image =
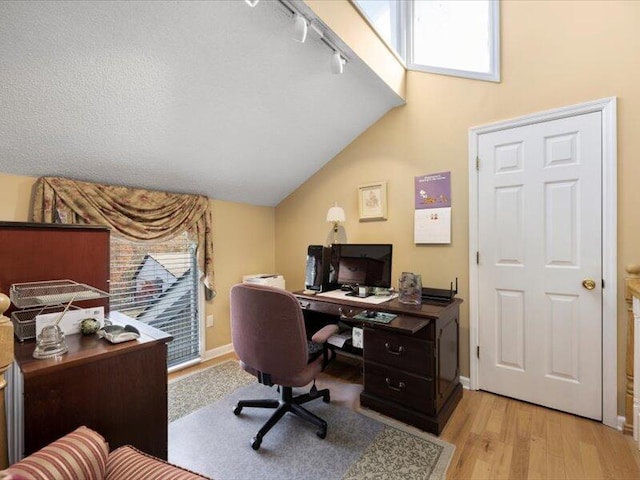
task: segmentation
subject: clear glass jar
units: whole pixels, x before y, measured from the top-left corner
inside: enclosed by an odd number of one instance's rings
[[[421,275],[408,272],[402,272],[399,282],[398,290],[399,292],[399,302],[405,304],[420,305],[421,303],[422,288]]]
[[[58,325],[48,325],[43,328],[37,339],[37,343],[32,356],[37,359],[46,359],[59,356],[68,352],[64,334]]]

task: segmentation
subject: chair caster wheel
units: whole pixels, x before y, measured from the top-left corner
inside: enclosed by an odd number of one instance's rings
[[[233,409],[233,411],[234,415],[238,416],[241,412],[243,407],[238,405],[236,405]]]
[[[316,434],[320,439],[325,439],[327,433],[326,428],[320,431],[317,431]]]
[[[330,403],[330,393],[328,392],[324,395],[323,396],[323,402],[326,403]]]
[[[251,445],[252,449],[257,451],[260,448],[261,444],[261,437],[257,436],[256,436],[251,439]]]

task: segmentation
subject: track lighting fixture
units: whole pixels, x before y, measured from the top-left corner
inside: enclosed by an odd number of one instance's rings
[[[253,8],[254,7],[257,5],[260,0],[245,0],[246,4]]]
[[[306,39],[308,30],[308,23],[306,19],[298,13],[294,13],[294,35],[293,37],[296,42],[304,43]]]
[[[331,69],[332,73],[337,74],[342,74],[344,70],[344,64],[346,63],[339,52],[335,51],[331,59]]]
[[[300,43],[305,43],[309,29],[316,33],[318,39],[334,52],[330,61],[331,71],[335,74],[342,74],[344,71],[344,66],[347,62],[347,59],[331,37],[327,37],[327,33],[331,33],[326,26],[319,25],[318,19],[312,16],[311,20],[298,10],[298,7],[293,4],[291,0],[278,0],[278,3],[293,16],[293,39]],[[258,0],[244,0],[247,4],[253,7],[260,1]]]

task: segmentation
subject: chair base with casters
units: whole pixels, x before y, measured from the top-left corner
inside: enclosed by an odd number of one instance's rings
[[[326,404],[331,400],[328,388],[318,391],[315,386],[315,378],[328,364],[334,355],[328,344],[329,337],[338,331],[337,325],[326,325],[308,338],[302,308],[294,295],[284,290],[272,287],[248,284],[239,284],[232,287],[230,295],[231,330],[234,349],[240,361],[240,367],[257,378],[259,383],[269,386],[278,385],[281,390],[281,399],[242,400],[233,408],[234,415],[239,415],[244,407],[267,408],[276,410],[251,440],[251,447],[258,451],[264,437],[286,413],[292,413],[318,427],[317,436],[324,440],[327,433],[327,423],[301,406],[305,403],[321,397]],[[303,387],[314,381],[310,393],[294,397],[292,388]]]
[[[251,447],[255,450],[259,450],[263,438],[276,423],[288,412],[292,413],[311,423],[320,429],[315,433],[319,438],[325,439],[327,431],[327,422],[301,406],[303,404],[321,397],[324,403],[330,403],[330,393],[328,389],[323,389],[318,391],[314,394],[309,393],[293,397],[292,387],[281,387],[281,399],[240,400],[234,408],[233,413],[238,416],[244,407],[277,409],[268,420],[250,441]]]

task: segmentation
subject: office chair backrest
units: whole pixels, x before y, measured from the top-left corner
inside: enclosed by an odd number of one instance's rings
[[[239,284],[232,287],[230,297],[231,325],[232,340],[236,353],[242,362],[263,373],[279,377],[287,377],[297,374],[307,366],[308,352],[306,332],[302,310],[295,296],[284,290],[272,287],[248,284]]]

